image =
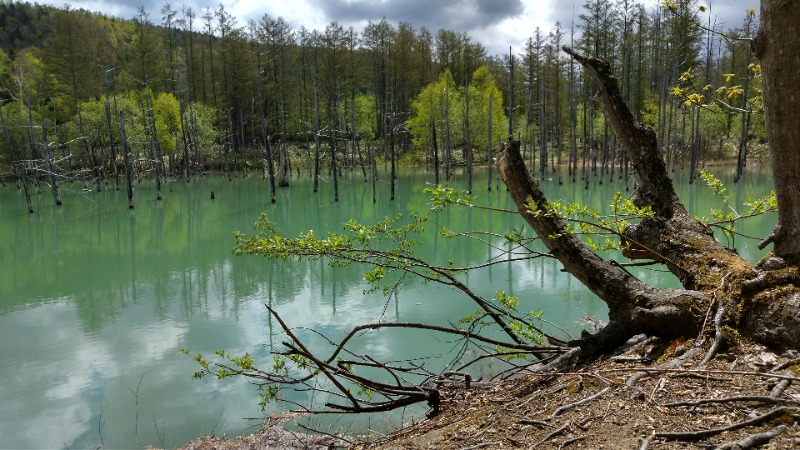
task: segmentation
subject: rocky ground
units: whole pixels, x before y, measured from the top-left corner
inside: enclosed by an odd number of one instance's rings
[[[380,440],[367,443],[342,442],[326,435],[309,435],[288,432],[273,418],[258,433],[233,439],[201,438],[185,446],[184,450],[239,449],[355,448],[366,449],[458,449],[463,450],[513,448],[559,449],[663,449],[692,448],[745,449],[749,448],[800,449],[800,355],[792,353],[778,355],[758,346],[743,344],[717,352],[704,364],[710,349],[687,342],[665,342],[643,338],[625,351],[574,372],[526,374],[499,383],[479,383],[468,389],[454,387],[443,391],[442,413]]]

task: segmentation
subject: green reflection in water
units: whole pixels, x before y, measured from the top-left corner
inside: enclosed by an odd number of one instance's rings
[[[232,179],[214,176],[166,184],[164,199],[158,203],[151,182],[136,185],[136,209],[128,210],[124,191],[84,192],[80,183],[62,186],[63,207],[55,207],[46,190],[34,197],[35,214],[28,214],[23,195],[11,186],[0,189],[0,358],[4,383],[0,384],[0,432],[5,446],[23,448],[176,446],[202,433],[238,435],[259,422],[247,419],[261,417],[253,387],[240,380],[190,382],[195,364],[176,352],[181,346],[209,354],[219,347],[233,354],[248,352],[263,359],[282,338],[273,328],[263,303],[274,305],[310,347],[324,349],[326,344],[317,331],[336,340],[356,324],[380,319],[447,323],[472,312],[475,307],[454,291],[439,286],[412,284],[390,299],[377,295],[364,296],[360,269],[332,270],[322,261],[301,264],[265,261],[256,257],[233,257],[233,231],[248,231],[263,210],[289,235],[305,230],[337,230],[351,217],[368,224],[398,212],[426,212],[428,199],[422,189],[433,177],[421,171],[400,175],[395,202],[389,201],[389,182],[378,182],[377,203],[373,204],[370,186],[358,174],[340,179],[340,202],[334,202],[329,182],[314,195],[308,177],[294,178],[292,188],[279,190],[277,204],[270,204],[267,183],[257,175]],[[575,333],[584,314],[603,318],[605,306],[567,275],[555,260],[542,258],[525,262],[505,263],[466,275],[469,286],[487,297],[502,288],[520,297],[523,309],[542,309],[547,319]],[[391,360],[417,356],[421,348],[434,355],[450,351],[454,345],[431,333],[400,331],[369,335],[355,342],[353,351]],[[418,253],[427,259],[469,265],[504,256],[477,240],[448,240],[431,229]],[[502,234],[522,225],[516,214],[449,207],[434,217],[434,221],[455,231],[484,230]],[[583,190],[583,185],[546,179],[542,184],[549,197],[587,203],[601,210],[616,190],[626,189],[620,180]],[[734,186],[731,171],[717,171],[737,203],[766,193],[773,184],[767,175],[750,174]],[[679,183],[678,190],[690,210],[699,215],[721,205],[702,185]],[[502,187],[485,192],[486,179],[479,176],[474,180],[476,203],[497,208],[514,209]],[[743,232],[764,237],[775,222],[774,215],[751,220]],[[675,281],[656,271],[642,270],[638,274],[648,282],[675,287]],[[736,240],[741,255],[753,262],[761,256],[753,241]],[[398,424],[402,417],[369,418],[372,429]],[[352,427],[351,418],[328,418],[325,426]],[[457,178],[451,186],[462,189],[467,182]],[[488,366],[480,368],[488,375],[498,368]],[[443,362],[428,361],[432,368]]]

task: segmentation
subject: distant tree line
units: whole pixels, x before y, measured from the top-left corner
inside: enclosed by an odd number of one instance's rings
[[[742,11],[743,21],[740,27],[724,28],[695,0],[667,1],[655,8],[634,0],[587,0],[573,25],[556,24],[552,30],[532,30],[520,54],[488,55],[485,48],[465,33],[442,29],[435,32],[403,22],[396,26],[383,19],[371,22],[360,32],[332,21],[324,30],[294,29],[282,18],[268,15],[243,23],[221,6],[199,10],[166,2],[158,12],[140,8],[131,21],[82,10],[3,1],[0,7],[0,170],[33,182],[55,170],[61,176],[95,182],[149,175],[159,180],[175,176],[190,176],[212,168],[232,172],[256,166],[282,185],[303,168],[314,177],[326,169],[334,175],[343,167],[374,168],[376,157],[390,160],[410,154],[448,178],[451,166],[487,162],[495,144],[511,134],[522,139],[524,158],[542,177],[558,164],[568,164],[572,179],[589,181],[588,172],[602,180],[628,169],[626,158],[592,99],[594,87],[585,74],[559,48],[570,44],[586,54],[609,59],[636,117],[656,131],[668,167],[689,166],[694,177],[700,164],[708,160],[737,158],[742,171],[749,152],[759,152],[766,137],[759,110],[760,73],[750,54],[749,39],[755,32],[755,12]]]

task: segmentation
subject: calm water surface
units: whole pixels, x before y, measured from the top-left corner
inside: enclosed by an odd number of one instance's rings
[[[295,177],[291,188],[279,190],[277,204],[270,204],[266,181],[256,174],[231,180],[218,176],[168,183],[162,202],[155,201],[152,183],[146,181],[136,186],[136,208],[128,211],[125,191],[83,192],[81,183],[62,186],[63,207],[55,207],[46,185],[34,199],[35,214],[28,214],[23,195],[12,186],[0,187],[0,362],[0,448],[124,448],[154,446],[175,447],[201,434],[234,435],[250,431],[262,416],[254,387],[241,380],[189,380],[196,364],[177,352],[180,347],[211,354],[218,347],[236,355],[248,352],[264,361],[282,338],[263,305],[271,303],[309,346],[322,349],[325,345],[315,332],[339,338],[357,323],[387,320],[446,323],[472,313],[475,307],[453,291],[436,286],[410,285],[389,300],[378,294],[364,296],[360,270],[330,269],[324,262],[286,263],[232,254],[234,230],[248,231],[263,210],[288,235],[304,230],[337,230],[352,216],[367,224],[398,212],[426,212],[428,199],[421,189],[434,178],[421,172],[401,175],[395,201],[389,201],[389,183],[378,182],[377,203],[373,204],[370,186],[358,176],[345,176],[340,185],[340,201],[334,204],[331,184],[325,179],[316,195],[307,176]],[[546,318],[575,334],[584,315],[604,317],[606,307],[575,281],[561,273],[559,264],[547,258],[504,264],[470,274],[466,280],[473,289],[487,296],[502,288],[521,297],[521,309],[542,309]],[[452,344],[426,332],[394,332],[370,335],[355,342],[354,352],[395,360],[417,354],[422,347],[434,355],[451,350]],[[514,215],[468,208],[448,209],[434,216],[436,223],[456,231],[482,230],[506,234],[522,222]],[[418,254],[439,261],[455,260],[458,265],[476,264],[503,255],[475,241],[454,242],[430,232]],[[616,180],[584,190],[581,184],[542,181],[547,196],[604,208],[614,191],[626,189],[623,181]],[[734,204],[767,193],[773,184],[768,175],[751,173],[735,186],[727,169],[717,173],[728,186]],[[689,209],[701,217],[722,204],[700,183],[679,183],[678,188]],[[485,174],[475,178],[476,203],[499,208],[513,208],[503,187],[487,192]],[[764,237],[776,220],[773,215],[752,220],[741,231]],[[734,243],[751,262],[762,256],[753,240],[737,239]],[[659,272],[642,270],[638,275],[650,282],[676,287],[675,281]],[[371,429],[388,429],[408,417],[368,418]],[[355,427],[350,418],[328,418],[325,427]],[[452,187],[465,188],[465,180],[451,182]],[[491,375],[492,366],[479,369]]]

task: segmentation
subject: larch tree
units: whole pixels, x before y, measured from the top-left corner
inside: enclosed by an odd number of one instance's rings
[[[389,92],[390,64],[389,58],[397,32],[385,18],[377,23],[369,22],[365,27],[362,33],[362,44],[368,53],[372,64],[372,86],[376,100],[375,118],[377,127],[378,137],[383,137],[386,132],[387,101],[387,93]]]

